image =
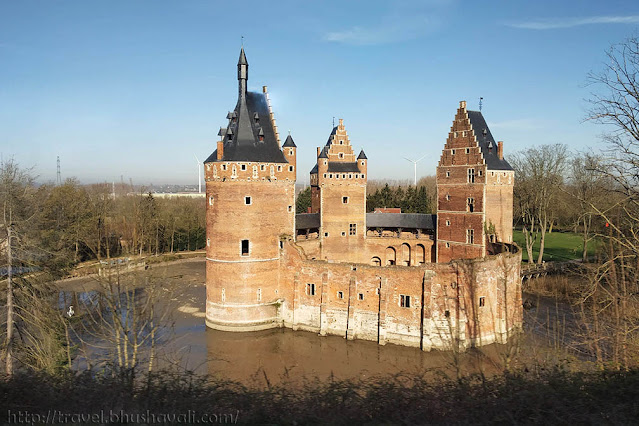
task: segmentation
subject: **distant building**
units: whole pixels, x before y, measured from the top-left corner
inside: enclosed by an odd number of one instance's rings
[[[248,331],[282,326],[354,338],[430,348],[466,347],[506,340],[510,332],[522,325],[520,270],[521,255],[512,244],[512,206],[513,170],[503,158],[503,143],[495,143],[481,113],[467,110],[465,102],[461,102],[437,169],[438,215],[406,214],[391,209],[366,214],[367,157],[363,150],[355,154],[342,119],[332,130],[326,143],[317,149],[317,163],[310,173],[311,213],[295,214],[296,145],[290,134],[282,145],[265,86],[262,93],[247,92],[248,64],[243,48],[238,63],[238,99],[235,109],[227,114],[228,125],[220,129],[217,148],[205,162],[207,209],[206,324],[212,328],[233,331]]]

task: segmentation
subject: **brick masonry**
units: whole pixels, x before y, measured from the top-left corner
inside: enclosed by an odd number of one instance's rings
[[[512,242],[512,171],[490,171],[486,166],[463,102],[458,110],[437,169],[438,207],[436,236],[404,232],[383,236],[366,229],[366,201],[367,161],[363,152],[356,157],[342,119],[332,133],[326,146],[317,151],[317,167],[311,175],[312,212],[320,214],[320,229],[309,235],[295,237],[295,211],[296,147],[280,147],[287,163],[272,163],[213,160],[205,164],[207,210],[206,325],[217,330],[248,331],[274,327],[287,327],[358,339],[420,347],[425,350],[463,348],[504,341],[522,322],[521,283],[519,277],[521,254],[513,245],[505,244],[512,251],[489,255],[487,248],[491,240]],[[473,169],[473,181],[469,181],[469,169]]]

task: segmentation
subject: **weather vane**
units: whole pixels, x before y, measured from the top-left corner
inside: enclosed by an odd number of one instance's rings
[[[479,109],[480,113],[482,111],[483,101],[483,97],[480,97],[479,102]]]
[[[241,39],[241,45],[243,48],[243,43],[244,37],[242,34]]]

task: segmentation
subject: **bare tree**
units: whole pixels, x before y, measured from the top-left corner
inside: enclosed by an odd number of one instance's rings
[[[511,163],[515,171],[516,177],[514,191],[515,204],[523,229],[529,263],[533,263],[533,246],[539,237],[540,246],[537,263],[541,264],[543,260],[545,237],[553,218],[553,206],[557,201],[557,196],[563,183],[563,173],[568,157],[566,145],[554,144],[530,148],[513,156]]]

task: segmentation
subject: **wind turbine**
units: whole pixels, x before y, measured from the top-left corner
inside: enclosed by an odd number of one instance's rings
[[[410,162],[412,162],[414,165],[414,185],[416,188],[417,180],[417,174],[416,169],[417,163],[426,157],[426,155],[425,155],[420,158],[416,160],[412,160],[408,158],[404,157],[403,158]]]
[[[202,167],[198,158],[194,153],[194,157],[195,157],[198,169],[198,193],[201,193],[201,173]]]

